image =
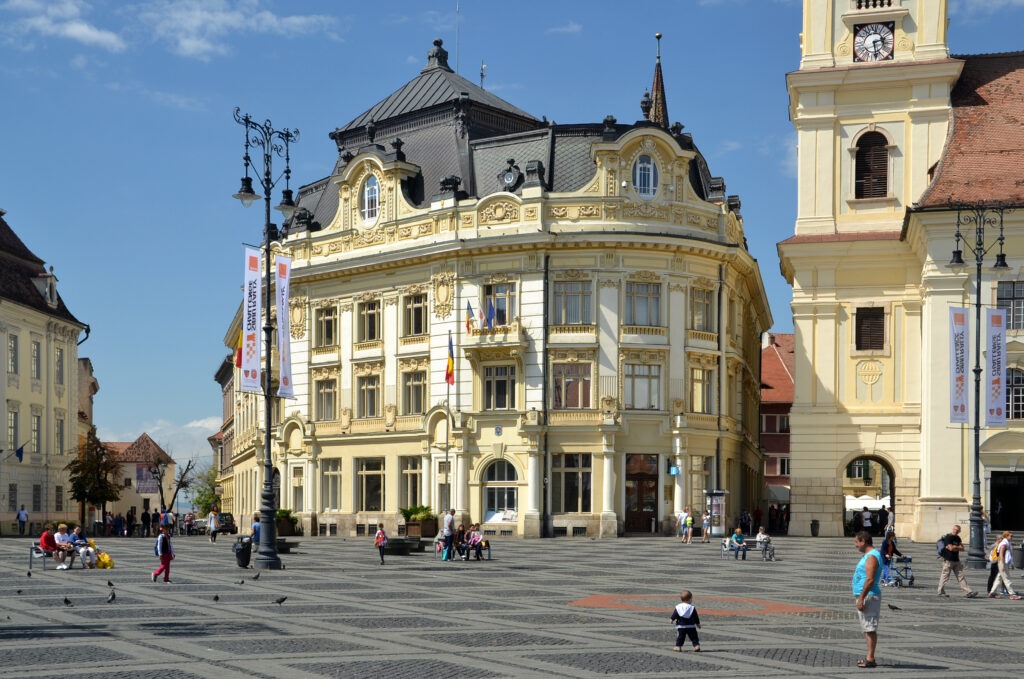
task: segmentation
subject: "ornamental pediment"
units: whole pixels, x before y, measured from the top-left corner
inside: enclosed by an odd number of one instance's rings
[[[516,201],[504,198],[499,198],[488,202],[479,208],[477,217],[479,225],[484,226],[503,224],[509,224],[520,221],[520,204]]]

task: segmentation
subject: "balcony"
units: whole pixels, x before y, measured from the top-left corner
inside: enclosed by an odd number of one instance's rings
[[[548,414],[549,425],[553,427],[561,426],[566,427],[576,426],[591,427],[599,425],[603,423],[603,416],[601,412],[597,410],[550,410]]]
[[[597,341],[597,326],[594,324],[570,324],[566,325],[552,325],[548,327],[549,341],[553,343],[568,343],[572,344],[583,343],[592,343]]]
[[[666,327],[656,326],[628,325],[622,325],[620,328],[620,335],[619,339],[620,343],[625,344],[664,345],[668,344],[668,331]]]
[[[420,351],[426,351],[429,347],[429,335],[424,334],[422,335],[408,336],[399,338],[398,345],[399,352],[404,353],[410,353]]]

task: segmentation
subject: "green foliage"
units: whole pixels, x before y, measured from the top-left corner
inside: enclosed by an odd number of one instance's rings
[[[399,509],[405,521],[420,521],[427,519],[434,518],[434,512],[429,506],[423,505],[413,505],[415,506],[403,507]]]
[[[288,509],[277,509],[275,513],[275,519],[285,519],[291,522],[293,525],[298,523],[298,518],[292,515],[292,510]]]
[[[203,516],[207,515],[213,507],[219,504],[219,496],[217,496],[215,490],[217,486],[217,470],[211,465],[196,473],[192,482],[193,498],[193,503],[198,513]]]
[[[119,499],[123,486],[117,482],[120,476],[120,463],[109,455],[96,435],[94,426],[87,435],[84,445],[79,448],[77,456],[65,468],[69,473],[71,488],[70,496],[76,501],[102,507],[107,503],[114,502]]]

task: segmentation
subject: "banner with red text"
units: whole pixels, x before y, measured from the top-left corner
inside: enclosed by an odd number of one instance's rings
[[[241,371],[242,375],[240,392],[261,392],[260,365],[261,352],[260,347],[261,315],[260,311],[261,291],[260,252],[254,248],[245,248],[245,267],[242,327],[243,342]]]
[[[281,255],[277,255],[275,262],[275,292],[277,317],[279,360],[279,385],[277,393],[280,398],[294,398],[290,351],[289,287],[292,258]]]
[[[1005,383],[1006,321],[1006,309],[986,309],[986,335],[987,339],[984,381],[986,392],[986,427],[1006,427],[1006,387]]]
[[[968,424],[967,358],[968,350],[967,323],[968,309],[959,307],[950,307],[950,422]]]

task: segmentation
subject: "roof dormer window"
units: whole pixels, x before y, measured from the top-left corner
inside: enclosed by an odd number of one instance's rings
[[[378,180],[376,176],[371,174],[364,182],[360,200],[360,207],[362,218],[365,224],[370,225],[374,224],[378,218],[379,208],[379,197],[380,193]]]
[[[659,180],[659,175],[657,166],[650,155],[641,155],[637,159],[633,167],[633,187],[641,199],[646,200],[650,200],[654,198],[657,192]]]

